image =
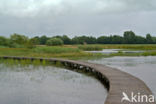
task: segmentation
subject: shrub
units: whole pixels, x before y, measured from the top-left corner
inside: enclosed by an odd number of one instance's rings
[[[61,39],[57,38],[52,38],[48,40],[47,39],[46,45],[51,46],[63,45],[63,41]]]

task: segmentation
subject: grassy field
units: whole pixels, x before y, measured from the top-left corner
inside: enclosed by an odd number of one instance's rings
[[[100,45],[96,44],[98,45],[73,45],[55,46],[37,46],[37,47],[32,49],[24,48],[12,48],[0,47],[0,56],[16,56],[39,57],[43,57],[50,58],[54,57],[57,58],[74,59],[97,58],[102,57],[119,56],[154,56],[156,55],[156,45],[153,44],[149,45],[109,45],[111,44],[105,45]],[[84,52],[86,51],[101,50],[103,49],[122,49],[139,50],[145,50],[145,52],[141,53],[124,53],[121,51],[120,51],[117,53],[115,53],[108,55],[97,53],[96,54],[94,53]]]
[[[17,56],[32,57],[40,57],[53,58],[51,57],[59,58],[74,59],[88,58],[95,57],[101,57],[101,54],[97,54],[89,53],[85,52],[78,48],[74,46],[37,46],[37,47],[32,49],[24,48],[0,48],[0,56]]]

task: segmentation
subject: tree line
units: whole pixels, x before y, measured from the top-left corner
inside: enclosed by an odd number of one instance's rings
[[[34,36],[36,37],[29,38],[26,36],[15,33],[13,34],[8,38],[1,36],[0,37],[0,46],[17,47],[30,47],[30,48],[34,46],[35,45],[54,45],[71,44],[156,44],[156,37],[152,36],[149,34],[146,35],[146,37],[141,36],[137,35],[132,31],[125,31],[123,34],[123,36],[116,35],[104,36],[96,37],[98,38],[91,36],[76,36],[72,38],[69,38],[67,35],[48,37],[45,35],[38,37],[40,36]]]

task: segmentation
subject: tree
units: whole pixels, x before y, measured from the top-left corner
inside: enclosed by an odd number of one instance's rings
[[[8,46],[10,41],[8,41],[10,40],[2,36],[0,36],[0,45],[3,46]]]
[[[123,43],[123,37],[116,35],[115,34],[112,38],[112,42],[110,43],[115,44],[119,44]]]
[[[30,39],[30,41],[35,45],[41,44],[40,43],[40,38],[37,36]]]
[[[39,40],[41,45],[45,45],[47,40],[49,40],[49,38],[44,35],[40,37]]]
[[[27,43],[28,39],[28,37],[26,37],[26,36],[15,33],[13,34],[12,34],[10,38],[11,42],[21,45],[25,45],[23,44]]]
[[[59,38],[52,38],[48,40],[47,39],[46,45],[53,46],[59,45],[63,45],[63,41]]]
[[[64,43],[65,44],[71,44],[71,39],[66,35],[62,35],[64,36],[55,36],[52,38],[60,38]]]
[[[97,38],[97,43],[102,44],[111,44],[111,40],[112,42],[111,37],[105,36],[101,36]]]
[[[124,32],[124,43],[129,44],[134,44],[136,42],[135,33],[132,31],[128,31]]]
[[[156,44],[156,37],[152,37],[153,43]]]
[[[152,44],[153,42],[152,38],[150,34],[147,34],[146,37],[146,41],[148,44]]]
[[[145,44],[146,43],[146,39],[144,37],[140,36],[136,36],[136,42],[134,43],[139,44]]]

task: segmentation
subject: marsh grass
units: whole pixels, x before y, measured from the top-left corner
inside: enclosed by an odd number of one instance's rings
[[[48,46],[50,47],[46,46],[44,47],[38,47],[33,49],[32,51],[38,53],[51,53],[55,54],[64,53],[74,53],[79,52],[81,51],[77,48],[61,47],[62,46]]]
[[[97,45],[79,45],[78,48],[85,51],[99,51],[103,49],[101,46]]]
[[[81,49],[85,48],[83,49],[87,48],[85,49],[89,48],[87,47],[92,48],[88,50],[94,50],[95,48],[95,51],[97,46],[99,49],[99,50],[102,49],[127,49],[142,50],[156,50],[156,44],[102,44],[104,45],[98,44],[94,44],[96,45],[79,45],[77,46],[81,48],[79,49],[83,48]]]
[[[98,45],[74,45],[56,46],[37,46],[37,47],[32,49],[24,48],[0,48],[0,56],[11,56],[28,57],[35,57],[52,58],[60,58],[67,59],[80,60],[91,59],[104,57],[117,56],[148,56],[150,55],[155,56],[156,54],[156,45],[153,44],[149,45],[109,45],[111,44],[105,45],[100,45],[96,44]],[[124,53],[121,51],[120,51],[117,53],[110,54],[108,55],[99,53],[95,53],[85,52],[86,51],[97,50],[101,50],[102,49],[119,49],[141,50],[145,50],[145,52],[141,53]]]

